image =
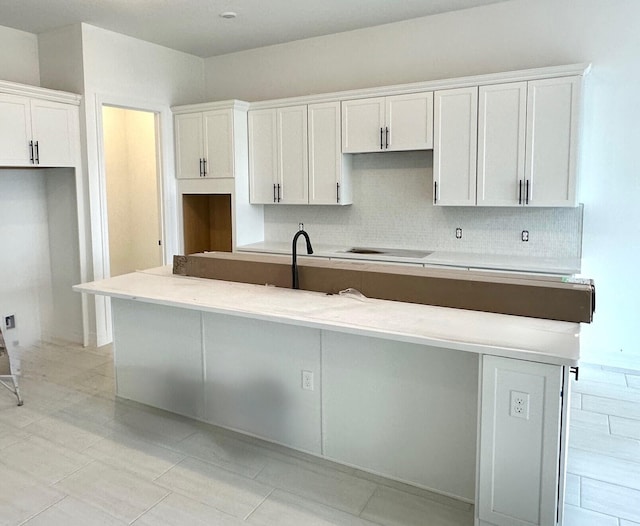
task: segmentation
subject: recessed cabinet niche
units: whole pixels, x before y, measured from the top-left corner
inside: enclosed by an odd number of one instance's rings
[[[438,91],[435,93],[434,164],[434,204],[460,206],[514,206],[567,207],[576,206],[576,154],[578,138],[578,113],[580,93],[580,77],[571,76]]]
[[[232,252],[232,227],[231,194],[183,194],[184,253],[189,254],[199,253],[207,251],[217,251]]]

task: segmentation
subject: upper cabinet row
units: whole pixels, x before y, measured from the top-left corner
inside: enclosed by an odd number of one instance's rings
[[[175,116],[177,176],[181,178],[234,177],[234,119],[248,117],[248,147],[250,202],[254,204],[351,204],[350,166],[351,154],[360,153],[433,149],[433,204],[437,206],[548,207],[576,206],[576,170],[581,82],[587,66],[575,65],[426,83],[377,89],[383,96],[361,98],[367,91],[292,99],[289,106],[286,100],[253,104],[234,102],[243,105],[240,112],[217,108],[216,103],[185,108]]]
[[[74,105],[10,94],[0,93],[0,166],[15,167],[33,166],[48,167],[59,167],[76,166],[76,155],[78,120],[78,107]]]
[[[460,206],[523,206],[556,207],[576,206],[576,157],[580,77],[566,77],[435,91],[433,185],[434,204]]]

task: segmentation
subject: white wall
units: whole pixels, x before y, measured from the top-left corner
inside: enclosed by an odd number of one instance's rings
[[[83,134],[84,170],[87,179],[85,199],[89,206],[86,221],[89,225],[91,251],[90,278],[99,279],[105,276],[105,260],[107,251],[106,224],[103,212],[106,205],[106,191],[101,153],[102,135],[101,105],[105,104],[152,111],[159,115],[161,169],[163,178],[162,201],[164,212],[164,248],[167,259],[178,251],[173,143],[173,128],[171,106],[180,104],[202,102],[204,90],[203,59],[89,25],[85,23],[53,31],[39,36],[41,44],[40,53],[43,86],[80,92],[84,96],[81,111],[81,126]],[[109,318],[104,298],[95,298],[95,311],[90,315],[95,324],[91,329],[91,336],[101,344],[109,341]]]
[[[207,59],[205,65],[207,98],[213,100],[232,98],[257,100],[364,87],[579,62],[593,62],[593,68],[585,94],[586,113],[581,176],[581,200],[584,204],[583,274],[595,279],[598,297],[594,323],[583,327],[583,358],[588,361],[640,368],[640,349],[636,341],[634,328],[640,325],[640,311],[637,307],[640,285],[635,276],[640,250],[636,241],[640,226],[640,208],[635,203],[640,185],[633,149],[640,139],[640,105],[636,100],[640,85],[640,74],[637,65],[640,36],[635,21],[640,20],[640,3],[634,0],[583,0],[579,2],[566,0],[515,0],[482,7]]]
[[[0,313],[4,324],[4,316],[12,314],[16,315],[16,329],[7,331],[4,336],[11,342],[18,341],[25,347],[41,339],[43,325],[48,325],[50,317],[52,286],[49,251],[49,238],[45,181],[42,171],[1,169],[0,174],[0,277]]]
[[[35,34],[25,32],[6,27],[0,25],[0,79],[10,81],[31,85],[39,85],[40,81],[38,55],[38,40]]]

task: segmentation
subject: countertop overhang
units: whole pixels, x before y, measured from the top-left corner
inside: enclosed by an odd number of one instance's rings
[[[173,275],[171,267],[165,266],[74,286],[74,291],[123,299],[262,320],[399,341],[448,349],[568,366],[577,365],[580,355],[580,324],[576,323],[415,304],[366,298],[355,295],[328,295],[323,293],[233,282]]]

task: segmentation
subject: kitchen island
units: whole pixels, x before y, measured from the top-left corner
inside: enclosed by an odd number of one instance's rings
[[[351,293],[339,295],[172,275],[168,266],[74,287],[78,291],[112,297],[117,395],[235,430],[476,504],[476,525],[561,524],[569,399],[569,368],[579,361],[579,324],[371,299]]]

